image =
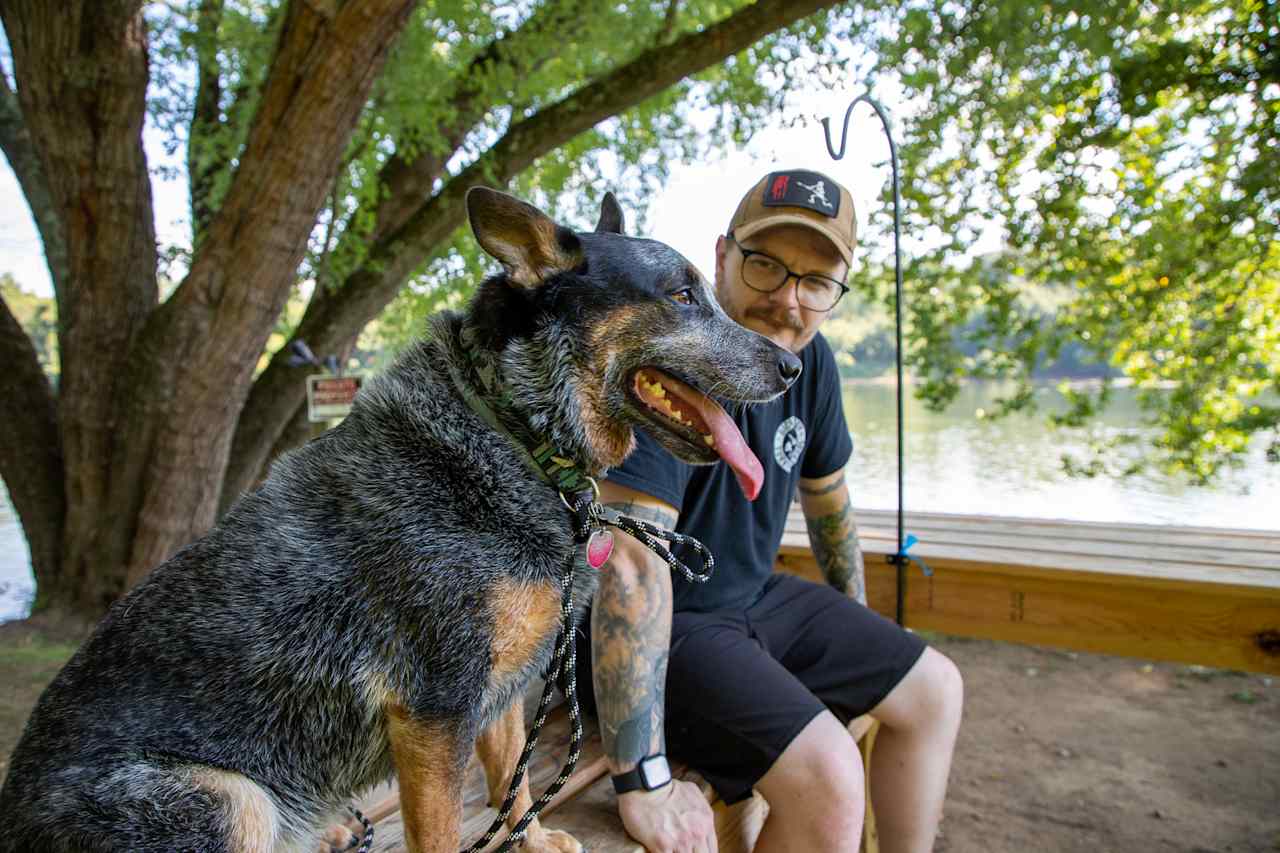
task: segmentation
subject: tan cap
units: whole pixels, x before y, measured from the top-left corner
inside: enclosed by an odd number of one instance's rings
[[[852,252],[856,239],[856,222],[852,196],[843,186],[825,175],[806,170],[787,170],[768,174],[743,197],[729,225],[729,232],[741,240],[769,228],[785,224],[798,225],[816,230],[831,240],[847,263],[852,265]]]

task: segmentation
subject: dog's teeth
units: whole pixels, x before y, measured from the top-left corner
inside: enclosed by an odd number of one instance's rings
[[[703,439],[707,446],[714,447],[715,443],[714,436],[710,435],[704,435]]]

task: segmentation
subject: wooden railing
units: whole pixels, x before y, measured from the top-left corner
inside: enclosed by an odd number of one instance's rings
[[[909,552],[925,561],[934,573],[928,577],[913,563],[906,572],[905,622],[909,627],[959,635],[1280,674],[1280,532],[1126,524],[1110,524],[908,512],[905,529],[920,540]],[[895,569],[884,558],[897,550],[895,512],[857,509],[860,537],[866,555],[869,605],[891,617],[895,608]],[[779,556],[780,566],[803,576],[818,577],[799,508],[793,508]]]

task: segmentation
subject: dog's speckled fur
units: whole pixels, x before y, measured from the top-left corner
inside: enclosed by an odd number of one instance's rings
[[[474,189],[467,201],[477,239],[507,270],[482,284],[466,314],[437,314],[427,336],[366,387],[342,424],[278,460],[261,488],[242,497],[211,532],[170,558],[114,607],[41,697],[14,755],[0,798],[0,851],[314,851],[321,834],[353,796],[399,772],[409,835],[416,849],[456,851],[461,772],[479,734],[493,722],[507,735],[486,738],[504,752],[522,745],[510,724],[527,684],[547,665],[557,628],[561,576],[573,546],[567,512],[554,490],[531,473],[512,444],[466,406],[450,378],[464,325],[495,358],[522,417],[594,475],[619,462],[632,445],[631,425],[660,421],[627,394],[637,367],[656,366],[725,398],[761,401],[784,391],[777,364],[790,355],[727,320],[697,271],[666,245],[621,236],[621,216],[610,196],[597,233],[573,233],[507,195]],[[689,461],[709,461],[707,453],[658,427],[659,438]],[[530,836],[530,846],[572,850],[572,840],[541,831]],[[596,579],[581,563],[576,601],[586,603]],[[683,306],[669,297],[676,288],[693,288],[697,303]],[[485,763],[507,773],[515,760],[503,754]]]

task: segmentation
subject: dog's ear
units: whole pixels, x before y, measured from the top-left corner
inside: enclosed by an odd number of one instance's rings
[[[466,203],[471,227],[481,247],[502,264],[512,282],[523,287],[534,288],[553,275],[578,267],[583,259],[580,241],[573,232],[557,224],[534,206],[504,193],[484,187],[475,186],[467,190]]]
[[[600,218],[594,230],[598,233],[606,233],[625,234],[625,223],[623,211],[612,192],[607,192],[602,202]]]

